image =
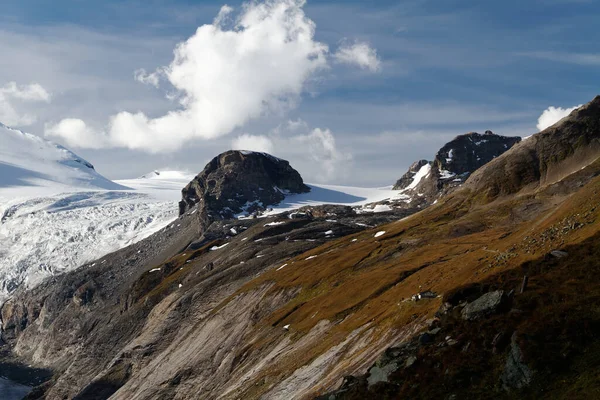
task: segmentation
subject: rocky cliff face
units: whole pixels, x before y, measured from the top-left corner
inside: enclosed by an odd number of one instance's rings
[[[432,161],[420,160],[412,164],[407,172],[396,182],[394,189],[399,190],[405,197],[396,202],[396,206],[413,208],[418,207],[423,208],[430,205],[442,196],[448,194],[461,186],[472,173],[489,162],[507,151],[521,141],[521,137],[508,137],[495,134],[487,130],[484,135],[474,132],[458,136],[440,149]]]
[[[232,218],[235,214],[248,213],[264,210],[267,206],[278,204],[288,193],[304,193],[310,191],[309,187],[304,184],[300,175],[288,162],[265,153],[242,151],[228,151],[214,158],[199,175],[182,190],[182,199],[180,203],[180,215],[197,205],[201,214],[208,220]]]

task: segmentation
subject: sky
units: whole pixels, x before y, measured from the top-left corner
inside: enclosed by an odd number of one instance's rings
[[[510,136],[528,136],[550,125],[600,93],[600,33],[596,27],[600,16],[600,2],[591,0],[532,0],[485,2],[477,0],[333,1],[271,0],[254,2],[105,0],[99,3],[81,0],[2,0],[0,23],[0,122],[41,136],[64,145],[94,164],[99,172],[112,179],[132,178],[156,169],[179,169],[197,173],[216,155],[231,148],[266,151],[290,161],[307,182],[365,186],[391,186],[416,159],[432,159],[439,148],[460,133],[489,131]]]

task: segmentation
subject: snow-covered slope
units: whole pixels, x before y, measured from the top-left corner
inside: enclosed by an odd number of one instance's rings
[[[38,196],[42,194],[53,194],[77,189],[96,190],[124,190],[128,188],[111,181],[96,172],[92,164],[63,147],[40,137],[10,128],[0,123],[0,198],[9,199],[17,197]]]
[[[19,286],[33,287],[49,276],[68,271],[109,253],[141,240],[167,225],[179,216],[177,203],[181,196],[181,189],[192,177],[176,171],[117,183],[109,180],[97,173],[90,163],[63,147],[38,137],[0,125],[0,304]]]
[[[0,301],[24,282],[29,287],[33,287],[49,276],[67,271],[138,241],[161,229],[177,217],[178,210],[175,201],[158,201],[145,193],[118,191],[95,191],[61,194],[21,200],[0,204]]]
[[[194,178],[194,174],[188,172],[178,171],[154,171],[136,179],[118,180],[117,183],[151,195],[153,198],[177,202],[181,199],[181,190]]]
[[[335,204],[346,205],[354,207],[361,207],[365,205],[395,198],[399,195],[399,191],[390,189],[392,187],[376,188],[367,188],[343,186],[316,184],[307,184],[312,190],[307,193],[289,195],[278,205],[272,207],[272,210],[264,214],[266,216],[275,214],[286,211],[290,211],[305,206],[313,206],[327,204]]]

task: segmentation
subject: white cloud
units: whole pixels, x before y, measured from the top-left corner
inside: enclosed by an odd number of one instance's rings
[[[314,40],[315,24],[305,16],[303,9],[304,0],[271,0],[263,3],[253,2],[245,4],[232,29],[224,30],[220,24],[232,10],[222,9],[214,24],[200,26],[194,35],[176,47],[172,64],[160,69],[178,93],[179,108],[157,118],[151,118],[142,112],[132,113],[124,111],[112,116],[106,131],[107,145],[148,151],[153,153],[175,151],[186,142],[196,138],[210,139],[224,135],[265,114],[292,106],[301,94],[308,79],[319,70],[327,66],[327,46]],[[49,126],[48,135],[62,136],[63,130]]]
[[[340,151],[337,147],[335,137],[329,129],[324,129],[316,128],[306,135],[300,135],[293,138],[293,141],[301,143],[305,155],[309,155],[316,164],[313,166],[321,171],[321,178],[330,179],[337,174],[340,164],[352,160],[351,155]]]
[[[582,106],[582,105],[577,106],[565,109],[561,107],[555,107],[551,106],[544,111],[538,119],[537,127],[539,131],[541,131],[553,125],[562,119],[567,116],[573,111],[578,108]]]
[[[106,147],[107,143],[107,137],[103,134],[98,134],[85,124],[84,120],[69,118],[61,120],[58,124],[46,124],[45,129],[45,136],[61,137],[66,142],[68,146],[90,148],[96,149]]]
[[[232,141],[232,150],[246,150],[269,153],[269,154],[273,153],[274,146],[272,141],[267,137],[263,135],[257,135],[243,134]]]
[[[144,68],[134,71],[134,79],[139,82],[147,85],[151,85],[157,88],[159,87],[160,75],[159,70],[152,73],[147,73]]]
[[[356,41],[355,43],[351,44],[346,43],[339,47],[337,51],[334,55],[335,61],[346,64],[355,65],[363,69],[367,69],[373,72],[378,72],[381,68],[381,62],[377,54],[377,51],[371,47],[368,43]]]
[[[10,126],[25,126],[33,124],[36,120],[36,116],[28,113],[24,113],[17,111],[17,105],[23,106],[27,103],[34,102],[50,102],[51,96],[42,86],[36,83],[32,83],[27,85],[17,85],[16,82],[10,82],[0,88],[0,122]]]
[[[215,18],[212,24],[219,27],[224,27],[225,23],[230,21],[231,20],[230,15],[233,13],[234,9],[226,4],[222,6],[218,14]]]

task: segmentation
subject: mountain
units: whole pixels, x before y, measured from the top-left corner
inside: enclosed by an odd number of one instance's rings
[[[16,195],[23,195],[45,193],[53,193],[77,190],[124,190],[128,188],[111,181],[96,172],[92,164],[65,148],[40,137],[10,128],[0,123],[0,185],[0,197],[10,198]]]
[[[204,228],[196,216],[200,201],[169,225],[146,239],[26,291],[20,291],[1,308],[5,361],[50,368],[54,377],[36,388],[28,398],[127,399],[199,398],[252,399],[326,398],[331,399],[398,398],[594,398],[599,389],[597,375],[600,352],[598,301],[600,242],[600,126],[600,100],[600,96],[552,127],[516,144],[473,172],[462,185],[437,198],[437,202],[410,216],[413,210],[364,213],[350,206],[312,205],[263,218],[229,219],[216,218]]]
[[[16,290],[21,287],[32,288],[44,280],[73,269],[144,238],[167,225],[177,217],[177,203],[181,189],[192,177],[170,174],[159,180],[136,179],[118,183],[110,181],[96,172],[92,164],[67,149],[39,137],[0,125],[0,301],[4,301]]]
[[[417,161],[410,166],[408,171],[397,181],[393,188],[400,191],[404,196],[401,203],[409,204],[414,207],[416,205],[423,207],[430,205],[440,197],[451,192],[463,184],[472,173],[495,158],[501,155],[521,141],[521,137],[509,137],[497,135],[487,130],[484,134],[473,132],[458,136],[443,146],[437,153],[433,161],[421,160]]]
[[[310,188],[305,185],[299,173],[290,166],[288,162],[265,153],[232,150],[215,157],[198,176],[193,179],[182,191],[183,198],[180,204],[180,215],[201,202],[199,215],[211,219],[218,218],[225,219],[244,212],[264,211],[266,206],[277,204],[283,200],[286,194],[310,192]]]

